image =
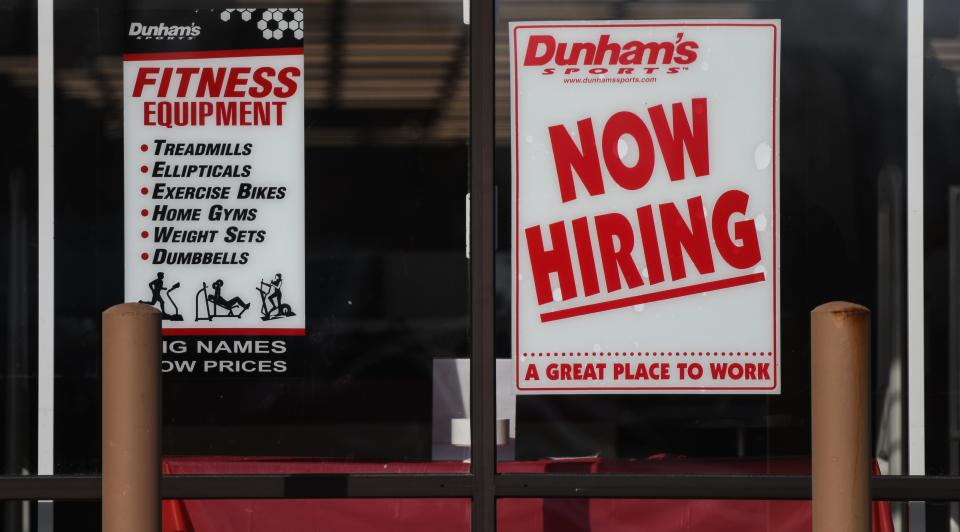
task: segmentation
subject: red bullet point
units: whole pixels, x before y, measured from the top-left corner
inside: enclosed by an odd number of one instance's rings
[[[141,254],[141,258],[142,260],[146,260],[149,258],[149,254],[145,252]]]
[[[145,239],[148,238],[149,234],[148,231],[142,231],[141,233],[141,237]]]
[[[140,168],[140,170],[142,173],[146,173],[148,172],[148,168],[146,165],[142,165]]]
[[[149,149],[148,148],[147,144],[143,144],[140,146],[140,150],[143,152],[145,152]]]
[[[147,209],[142,209],[140,212],[143,217],[149,216],[148,215],[149,213]]]
[[[147,187],[142,187],[140,190],[143,195],[147,195],[149,191]]]

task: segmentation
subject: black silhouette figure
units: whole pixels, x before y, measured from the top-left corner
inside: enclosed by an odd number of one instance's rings
[[[275,309],[281,304],[282,300],[282,294],[280,289],[282,282],[282,277],[280,273],[277,273],[274,279],[270,283],[273,287],[272,293],[268,296],[268,300],[272,303],[272,308]]]
[[[295,315],[290,306],[282,302],[282,294],[281,290],[282,280],[282,275],[278,272],[274,279],[269,282],[265,282],[262,278],[257,289],[260,294],[261,300],[261,320],[267,321],[291,316]]]
[[[208,287],[207,283],[203,283],[202,287],[196,294],[195,321],[200,321],[202,320],[211,321],[215,318],[226,317],[233,317],[240,318],[245,311],[250,307],[250,304],[245,302],[239,297],[234,297],[228,300],[223,297],[221,293],[224,283],[222,280],[218,279]],[[213,293],[208,289],[212,287]]]
[[[211,301],[220,306],[232,311],[235,307],[241,306],[245,310],[249,307],[249,303],[245,303],[241,298],[235,297],[229,300],[225,300],[221,295],[221,290],[224,283],[222,280],[217,280],[212,285],[215,295],[207,297],[212,297]]]
[[[164,290],[163,281],[164,275],[161,271],[157,273],[157,278],[150,282],[148,285],[152,295],[152,299],[148,302],[140,299],[139,303],[151,305],[151,306],[159,304],[159,307],[162,313],[165,313],[165,304],[162,297],[162,291]]]
[[[163,272],[157,272],[157,278],[150,282],[148,286],[151,292],[151,301],[140,300],[139,303],[153,306],[159,305],[163,319],[171,321],[182,321],[183,317],[179,312],[178,306],[171,296],[171,292],[177,289],[181,283],[176,283],[168,288],[164,288],[164,276]],[[173,307],[175,313],[167,314],[165,302],[163,295],[166,291],[166,298]]]

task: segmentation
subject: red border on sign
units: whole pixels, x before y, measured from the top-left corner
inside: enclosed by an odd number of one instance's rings
[[[162,328],[162,334],[165,336],[305,336],[305,328]]]
[[[778,253],[777,228],[777,146],[778,43],[778,27],[774,24],[728,23],[650,23],[646,24],[563,24],[541,25],[518,25],[513,28],[513,72],[515,81],[514,86],[514,124],[515,138],[519,138],[519,83],[517,50],[518,46],[518,30],[523,29],[550,28],[599,28],[651,27],[770,27],[773,31],[772,154],[773,224],[773,357],[774,371],[773,384],[769,387],[656,387],[652,386],[634,387],[544,387],[524,388],[520,386],[519,372],[519,305],[520,291],[518,278],[520,253],[514,252],[514,270],[515,302],[514,319],[515,341],[514,349],[515,369],[515,386],[518,391],[633,391],[640,390],[663,391],[767,391],[776,389],[778,385],[778,360],[779,356],[777,330],[778,319],[777,286],[777,257]],[[517,156],[514,162],[516,175],[516,190],[514,222],[514,238],[516,243],[520,243],[519,226],[519,198],[520,192],[519,143],[515,143],[517,150]]]
[[[241,57],[276,56],[297,55],[304,55],[304,47],[288,47],[286,48],[272,48],[250,49],[195,51],[163,52],[135,53],[123,53],[123,61],[175,60],[180,59],[205,59]]]

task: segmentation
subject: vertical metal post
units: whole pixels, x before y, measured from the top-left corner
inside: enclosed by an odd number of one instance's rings
[[[811,351],[813,531],[867,532],[871,527],[870,480],[872,472],[870,434],[870,311],[866,307],[846,302],[831,302],[815,308],[811,313]]]
[[[493,532],[497,526],[494,487],[496,467],[495,424],[496,412],[494,334],[494,141],[494,66],[495,12],[492,0],[470,0],[470,178],[471,206],[470,210],[471,244],[470,276],[471,312],[471,464],[474,481],[471,531],[476,532]]]
[[[160,472],[161,374],[160,368],[161,318],[159,310],[146,305],[129,303],[111,307],[103,313],[102,346],[103,357],[102,374],[102,532],[161,532]]]

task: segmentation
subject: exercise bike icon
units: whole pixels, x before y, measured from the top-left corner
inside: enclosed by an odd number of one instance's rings
[[[227,300],[220,294],[223,286],[223,281],[218,279],[209,286],[204,282],[201,289],[195,295],[195,321],[212,321],[217,318],[233,317],[239,319],[251,305],[238,297]]]
[[[274,279],[268,282],[261,279],[257,290],[260,295],[261,301],[261,320],[268,321],[287,317],[296,316],[289,304],[283,303],[281,290],[282,280],[282,275],[278,272]]]

